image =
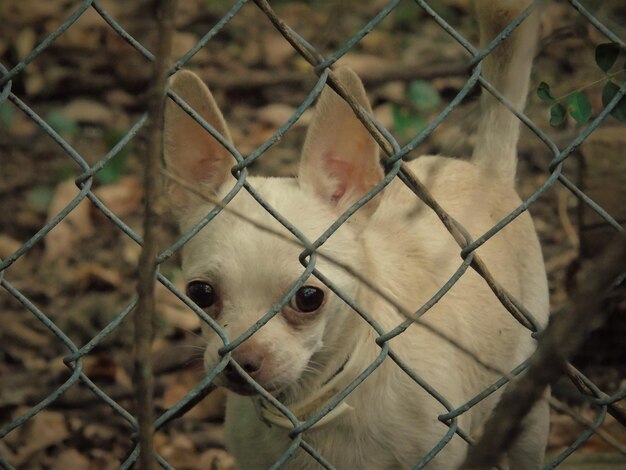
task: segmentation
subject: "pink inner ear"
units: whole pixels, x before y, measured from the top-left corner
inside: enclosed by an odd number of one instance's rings
[[[348,184],[348,182],[351,178],[353,171],[352,165],[336,156],[333,152],[329,151],[324,154],[323,159],[324,162],[330,177],[335,180],[334,190],[331,196],[332,203],[335,204],[345,195]]]
[[[224,161],[224,157],[218,154],[211,156],[202,151],[192,152],[188,149],[188,153],[184,157],[184,161],[179,167],[175,167],[175,171],[179,176],[192,183],[219,183],[226,170],[223,166]]]
[[[334,185],[331,200],[334,204],[338,203],[348,192],[358,197],[362,196],[375,185],[375,175],[368,175],[368,169],[363,165],[359,165],[359,158],[352,154],[347,158],[343,158],[332,151],[329,151],[324,154],[323,158],[328,174],[334,181]]]

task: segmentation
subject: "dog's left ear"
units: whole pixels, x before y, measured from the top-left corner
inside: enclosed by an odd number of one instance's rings
[[[348,104],[328,86],[320,96],[313,119],[308,131],[303,150],[299,174],[299,180],[301,185],[312,190],[323,199],[343,211],[363,196],[385,177],[379,161],[379,148],[372,136],[358,119]],[[351,69],[343,67],[334,71],[345,89],[371,114],[371,108],[361,81]],[[362,208],[367,212],[373,212],[380,198],[376,198]]]

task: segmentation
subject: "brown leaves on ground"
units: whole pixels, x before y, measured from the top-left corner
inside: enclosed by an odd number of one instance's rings
[[[90,215],[89,201],[83,199],[68,215],[63,218],[45,238],[44,262],[53,262],[69,258],[76,250],[78,245],[81,241],[94,233],[94,227]],[[73,181],[65,181],[57,186],[48,210],[48,217],[47,222],[51,221],[69,205],[80,193]]]
[[[114,32],[92,7],[83,16],[13,80],[13,91],[49,123],[92,165],[108,152],[143,112],[143,94],[151,77],[149,62]],[[117,228],[86,198],[38,244],[7,269],[4,277],[67,334],[80,348],[125,309],[134,292],[139,246]],[[253,5],[248,5],[187,64],[209,83],[229,123],[236,147],[246,156],[274,134],[293,114],[315,82],[315,73]],[[441,67],[440,77],[428,81],[447,103],[464,85],[466,75],[450,75],[454,65],[468,60],[465,51],[423,14],[418,5],[410,2],[395,11],[340,60],[362,74],[377,117],[387,128],[395,130],[394,108],[408,104],[408,84],[425,73]],[[75,163],[37,125],[10,103],[0,107],[0,147],[2,155],[0,186],[0,258],[7,259],[79,193],[73,181],[80,172]],[[131,427],[83,385],[75,385],[55,403],[0,441],[0,455],[19,468],[117,469],[132,447]],[[0,410],[2,423],[21,415],[67,380],[69,372],[61,359],[70,353],[61,341],[4,289],[0,295]],[[156,402],[160,412],[176,403],[201,380],[204,341],[199,335],[199,318],[160,284],[157,288],[158,330],[154,346]],[[226,393],[218,388],[193,410],[156,435],[158,449],[177,468],[234,469],[234,463],[224,450],[221,423]],[[590,42],[605,41],[564,2],[548,5],[542,19],[546,36],[535,67],[543,79],[583,85],[593,67]],[[277,2],[275,8],[290,26],[328,57],[372,18],[388,1]],[[72,1],[50,0],[37,2],[0,2],[0,62],[11,68],[78,8]],[[555,310],[567,300],[566,284],[572,259],[579,256],[566,222],[576,228],[578,208],[571,199],[561,203],[549,194],[532,209],[547,260]],[[132,338],[128,319],[83,361],[84,371],[111,397],[132,412],[130,369]],[[135,139],[128,151],[126,168],[110,182],[94,181],[93,192],[100,201],[139,234],[141,230],[141,154]],[[464,157],[471,151],[476,108],[464,103],[420,146],[417,153],[441,153]],[[226,11],[230,3],[193,0],[179,3],[173,57],[186,53]],[[594,196],[604,204],[605,182],[620,180],[596,165],[601,159],[621,156],[624,129],[603,127],[580,148]],[[311,114],[310,109],[250,170],[263,175],[293,175],[297,170],[299,152]],[[148,2],[104,2],[105,10],[152,51],[157,39]],[[520,193],[526,197],[545,181],[550,157],[542,143],[524,134],[520,151]],[[445,19],[477,43],[469,0],[436,1]],[[550,448],[557,450],[571,443],[582,430],[570,418],[554,414]],[[578,129],[547,130],[561,148],[572,140]],[[174,283],[182,287],[176,256],[161,269]],[[528,106],[528,115],[539,124],[545,110],[533,95]],[[593,229],[596,217],[585,209],[582,220]],[[594,438],[584,449],[603,450],[604,443]],[[170,240],[176,239],[173,222],[165,228]],[[612,2],[603,2],[599,12],[609,12]],[[619,432],[609,418],[606,430]],[[568,161],[573,174],[578,162]]]

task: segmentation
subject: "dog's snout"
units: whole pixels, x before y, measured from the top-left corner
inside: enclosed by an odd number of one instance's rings
[[[249,375],[253,375],[260,370],[261,366],[261,364],[258,360],[253,362],[246,362],[242,364],[241,364],[243,368]]]
[[[247,348],[241,347],[234,350],[231,357],[239,364],[244,371],[252,377],[255,377],[261,370],[264,359],[264,353],[257,347],[251,347]],[[235,367],[229,363],[226,369],[230,369],[231,372],[236,373]]]
[[[250,342],[246,342],[232,351],[231,356],[234,361],[252,378],[256,381],[263,382],[263,376],[267,355],[265,349],[255,343]],[[239,371],[239,368],[230,361],[224,369],[223,374],[227,381],[226,386],[233,391],[245,395],[255,394],[254,387],[248,381]]]

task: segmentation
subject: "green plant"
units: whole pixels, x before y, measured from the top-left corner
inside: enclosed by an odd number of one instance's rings
[[[117,182],[120,178],[124,171],[128,160],[129,155],[133,152],[133,144],[132,141],[124,146],[101,170],[96,173],[95,178],[98,182],[105,184],[109,184]],[[103,135],[104,142],[107,148],[113,148],[125,135],[125,131],[115,130],[106,130]]]
[[[413,137],[427,125],[426,113],[435,109],[441,104],[441,98],[438,92],[429,82],[422,80],[415,80],[409,84],[407,92],[409,106],[401,106],[394,104],[392,107],[392,114],[395,130],[401,140],[408,140]]]
[[[3,102],[0,106],[0,123],[3,127],[10,128],[12,123],[14,119],[15,111],[13,107],[7,102]]]
[[[545,82],[541,82],[537,89],[537,94],[542,101],[551,103],[550,112],[550,125],[554,127],[561,125],[566,119],[568,114],[579,124],[585,124],[590,118],[592,111],[592,106],[585,92],[587,88],[603,83],[602,100],[604,108],[612,101],[621,88],[616,82],[619,76],[626,72],[626,62],[619,69],[614,70],[619,58],[624,52],[617,43],[605,43],[597,46],[595,50],[595,64],[604,72],[604,77],[560,97],[554,97],[549,84]],[[610,113],[614,118],[620,121],[626,121],[626,98],[622,96],[620,100]]]
[[[67,117],[62,110],[56,109],[51,109],[45,116],[44,120],[58,133],[64,136],[70,136],[74,137],[78,135],[80,131],[80,127],[75,120]]]

